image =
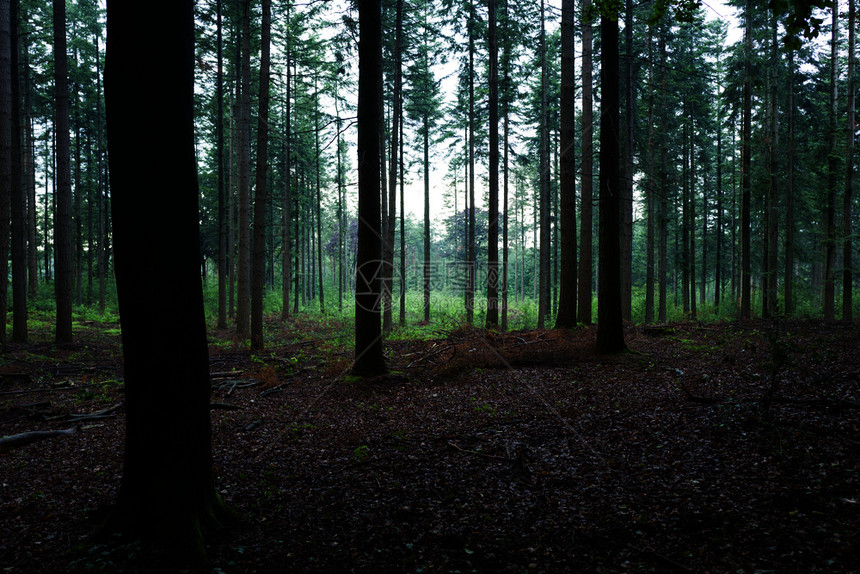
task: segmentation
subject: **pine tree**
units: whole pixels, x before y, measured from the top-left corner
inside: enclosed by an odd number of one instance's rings
[[[214,489],[209,412],[209,366],[201,280],[199,272],[198,190],[193,133],[193,2],[185,1],[145,10],[120,0],[108,1],[108,35],[106,81],[107,124],[115,240],[116,272],[122,330],[125,383],[126,438],[123,474],[115,508],[103,527],[103,535],[117,531],[131,538],[144,538],[162,549],[158,571],[202,566],[205,554],[205,538],[229,516]],[[145,52],[138,49],[156,28],[163,36]],[[150,233],[153,220],[163,224],[158,233]],[[140,165],[159,165],[163,170],[140,169]],[[162,279],[170,279],[172,289],[163,289]],[[141,77],[160,81],[139,82]],[[153,328],[159,329],[159,335],[153,338]]]
[[[54,225],[56,318],[55,339],[57,343],[68,343],[72,341],[72,299],[73,283],[72,240],[72,206],[68,74],[66,30],[66,13],[64,0],[53,0],[53,11],[55,67],[55,89],[57,156],[57,190],[56,217]]]
[[[368,376],[380,374],[386,371],[382,347],[381,316],[381,289],[379,263],[382,253],[380,199],[381,188],[380,173],[381,138],[379,132],[382,95],[382,37],[380,0],[358,0],[360,38],[359,43],[358,142],[359,207],[358,248],[356,267],[355,347],[355,361],[352,368],[353,375]]]
[[[268,149],[270,47],[271,23],[271,0],[262,0],[261,47],[261,56],[259,90],[259,104],[257,134],[256,173],[254,208],[254,224],[251,301],[251,348],[258,351],[264,348],[263,323],[263,307],[265,264],[266,214],[266,206],[268,199],[267,177]]]
[[[576,233],[575,188],[576,163],[575,152],[575,89],[574,66],[575,57],[574,16],[574,0],[564,0],[561,9],[561,66],[560,147],[560,198],[561,246],[559,297],[555,328],[569,328],[576,326]]]
[[[601,15],[601,38],[602,42],[601,71],[600,172],[599,236],[598,321],[597,346],[599,352],[605,354],[620,352],[626,350],[623,331],[622,313],[620,232],[621,226],[621,174],[619,126],[619,55],[618,47],[619,37],[617,14],[605,14]]]

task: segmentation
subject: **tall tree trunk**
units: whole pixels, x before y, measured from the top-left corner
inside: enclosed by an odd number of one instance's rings
[[[475,52],[476,20],[474,0],[470,0],[468,29],[469,37],[469,107],[468,130],[469,179],[468,202],[468,236],[467,240],[468,248],[466,302],[467,325],[473,325],[476,273],[475,213],[475,96],[474,78],[475,74],[474,58]]]
[[[696,214],[695,207],[696,185],[697,181],[696,172],[696,163],[695,152],[696,148],[695,139],[695,129],[691,110],[690,127],[690,166],[689,205],[689,276],[690,280],[689,289],[690,309],[691,315],[694,319],[697,313],[696,290],[696,236],[695,232],[696,226]]]
[[[29,48],[28,44],[22,47],[20,43],[27,41],[27,37],[19,32],[19,52],[24,58],[21,74],[23,78],[23,130],[24,142],[23,151],[24,186],[26,191],[27,215],[27,253],[28,275],[28,296],[32,299],[37,298],[39,278],[37,240],[36,167],[36,156],[33,117],[31,99],[31,75]],[[97,86],[99,86],[98,38],[96,37],[96,51],[97,57],[96,64]],[[97,124],[100,105],[100,88],[97,93]],[[99,155],[101,150],[99,145]]]
[[[250,54],[250,0],[241,0],[240,6],[241,30],[240,50],[241,56],[239,63],[240,73],[238,116],[238,248],[236,330],[237,339],[243,340],[249,337],[250,307],[251,251],[250,209]]]
[[[582,172],[581,187],[579,264],[578,273],[578,321],[585,324],[592,324],[592,288],[593,260],[592,256],[593,216],[593,104],[592,53],[592,21],[590,15],[592,0],[583,0],[581,8],[583,12],[582,23],[582,106]]]
[[[109,0],[106,82],[107,121],[116,257],[116,273],[122,333],[125,386],[126,435],[123,474],[116,507],[107,522],[107,531],[117,530],[132,538],[143,537],[165,548],[161,568],[173,571],[204,563],[204,538],[228,516],[214,488],[209,409],[210,382],[202,288],[199,270],[198,190],[193,133],[193,4],[190,0],[150,10],[119,0]],[[139,48],[156,28],[162,36],[145,51]],[[170,278],[172,288],[164,290],[163,278]],[[152,233],[152,222],[159,221],[159,233]],[[140,169],[156,165],[162,169]]]
[[[12,0],[10,14],[10,45],[12,77],[11,82],[12,109],[11,134],[12,183],[11,196],[11,245],[13,312],[13,327],[12,340],[16,343],[23,343],[27,341],[27,274],[26,247],[26,200],[23,162],[20,85],[19,68],[19,0]]]
[[[399,160],[400,204],[400,298],[399,323],[405,327],[406,322],[406,250],[405,227],[405,155],[403,110],[401,104],[401,119],[399,125],[400,134],[399,143]]]
[[[722,278],[723,263],[722,259],[723,255],[722,247],[723,243],[723,204],[722,171],[723,156],[722,145],[722,127],[723,123],[721,101],[722,88],[718,81],[718,95],[717,130],[716,185],[716,238],[714,296],[714,307],[718,310],[721,302],[722,294]]]
[[[392,97],[393,108],[391,116],[391,138],[388,185],[388,220],[384,254],[385,266],[384,280],[385,284],[384,290],[388,298],[388,305],[385,310],[383,331],[390,331],[393,326],[393,308],[394,268],[394,249],[396,234],[396,219],[398,160],[401,112],[402,100],[401,96],[402,86],[402,38],[403,0],[397,0],[395,10],[394,81]]]
[[[10,232],[11,198],[13,182],[12,175],[13,171],[12,134],[12,86],[14,79],[11,62],[11,0],[0,0],[0,253],[4,254],[0,259],[0,331],[0,341],[5,347],[6,339],[6,317],[8,309],[7,293],[8,277],[8,259],[5,255],[9,252]]]
[[[777,313],[777,277],[778,255],[778,215],[779,203],[778,199],[779,181],[779,131],[777,97],[778,97],[777,82],[779,59],[777,43],[777,19],[775,13],[772,17],[771,36],[771,52],[772,66],[770,84],[771,89],[770,98],[769,186],[766,201],[766,228],[767,258],[764,290],[767,294],[766,299],[767,315],[774,318]]]
[[[843,301],[842,320],[850,323],[853,319],[853,282],[852,257],[853,243],[852,239],[853,231],[852,221],[854,165],[854,141],[856,126],[856,79],[855,75],[856,65],[855,43],[856,31],[856,9],[855,0],[849,0],[848,27],[848,94],[845,163],[846,161],[845,188],[843,198]]]
[[[831,7],[832,13],[830,80],[829,133],[828,177],[825,202],[825,249],[824,272],[823,311],[825,320],[833,320],[835,315],[835,289],[837,228],[835,215],[836,209],[838,178],[837,170],[838,166],[837,146],[838,134],[836,118],[838,111],[838,3],[834,2]]]
[[[223,105],[224,93],[222,11],[222,0],[217,0],[216,7],[216,26],[217,34],[216,39],[217,63],[216,108],[216,144],[218,179],[218,284],[217,329],[227,329],[227,233],[224,162],[224,154]]]
[[[681,296],[683,313],[686,315],[690,312],[689,295],[689,255],[690,251],[689,234],[689,160],[689,139],[687,117],[687,105],[686,97],[683,105],[682,156],[682,172],[681,177],[682,181],[681,200],[681,250],[680,254],[681,276]]]
[[[265,274],[266,207],[268,200],[267,171],[268,142],[270,47],[271,23],[271,0],[262,0],[261,47],[256,162],[256,175],[254,209],[253,249],[251,303],[251,349],[257,351],[264,349],[263,318],[263,309]]]
[[[102,101],[100,73],[96,72],[99,79],[97,83],[98,89],[97,104],[98,162],[98,170],[99,174],[97,187],[98,191],[97,201],[98,213],[98,244],[97,269],[99,288],[99,310],[103,312],[106,307],[106,279],[109,260],[109,254],[107,246],[106,204],[107,180],[104,176],[102,160],[104,156],[103,149],[102,134],[103,130],[102,122],[101,99]]]
[[[501,279],[501,314],[500,329],[505,332],[508,328],[508,281],[509,259],[509,220],[508,216],[509,200],[509,127],[510,71],[511,52],[510,43],[510,24],[508,8],[509,0],[503,0],[503,14],[502,37],[504,54],[502,62],[503,72],[503,94],[501,99],[503,122],[503,209],[502,242],[503,256]]]
[[[626,0],[625,7],[625,75],[626,79],[625,96],[625,110],[626,142],[624,147],[625,151],[625,165],[621,204],[622,213],[621,232],[621,252],[622,264],[621,268],[622,310],[622,318],[628,321],[632,320],[632,270],[633,248],[633,191],[635,130],[634,121],[634,106],[636,105],[634,84],[633,63],[633,0]]]
[[[320,159],[322,153],[319,138],[320,129],[319,118],[319,94],[317,86],[317,80],[315,76],[314,83],[314,87],[316,94],[315,116],[314,120],[315,124],[314,134],[315,144],[315,178],[316,206],[315,204],[316,226],[317,276],[320,307],[320,313],[325,315],[324,282],[324,275],[322,251],[321,210],[321,168]]]
[[[542,330],[549,312],[550,284],[550,203],[549,174],[548,95],[548,73],[546,55],[545,0],[541,0],[540,56],[541,62],[540,144],[540,173],[539,178],[540,192],[538,201],[539,225],[540,240],[539,244],[538,287],[538,317],[537,328]]]
[[[489,0],[488,5],[489,31],[488,37],[489,49],[489,183],[488,206],[488,246],[487,297],[486,328],[498,328],[499,323],[498,302],[499,269],[498,262],[499,215],[498,205],[499,201],[499,101],[498,62],[497,11],[497,0]]]
[[[290,297],[291,279],[290,275],[291,263],[291,247],[290,226],[292,218],[291,208],[292,204],[291,191],[291,172],[292,168],[291,161],[292,140],[291,125],[291,85],[292,81],[291,66],[291,37],[289,23],[286,28],[286,50],[285,111],[284,181],[284,194],[282,208],[282,301],[281,321],[287,321],[290,316]],[[290,13],[291,3],[287,2],[284,20],[290,23]]]
[[[430,182],[429,173],[430,169],[429,152],[429,123],[427,114],[425,113],[423,119],[423,163],[424,185],[424,218],[423,241],[423,299],[424,319],[425,323],[430,321],[430,312],[431,302],[430,297],[431,275],[431,271],[430,212]]]
[[[751,251],[750,239],[751,225],[750,217],[751,181],[751,116],[752,82],[751,62],[752,54],[752,12],[751,0],[746,0],[744,15],[745,20],[744,39],[744,71],[742,113],[741,172],[742,179],[741,194],[741,300],[740,316],[743,319],[751,319],[751,265],[750,261]]]
[[[655,261],[655,241],[656,197],[655,172],[656,167],[654,159],[655,133],[654,117],[656,77],[654,71],[653,43],[654,27],[649,24],[647,40],[648,63],[648,82],[649,86],[648,99],[648,133],[647,156],[647,181],[645,192],[647,222],[646,233],[646,277],[645,300],[645,324],[654,322]]]
[[[666,63],[667,59],[666,42],[666,32],[661,28],[659,32],[658,49],[660,54],[659,79],[659,132],[660,136],[659,151],[659,165],[657,177],[658,182],[659,212],[658,216],[659,228],[659,250],[658,273],[659,288],[658,301],[658,320],[661,324],[667,321],[668,256],[668,197],[666,181],[667,163],[667,145],[665,139],[667,128],[666,109]]]
[[[54,51],[55,57],[55,91],[57,154],[57,186],[56,215],[54,225],[56,321],[55,330],[55,342],[60,343],[68,343],[72,341],[72,302],[73,280],[72,253],[72,206],[69,117],[68,62],[66,46],[66,19],[65,0],[53,0]]]
[[[352,368],[353,375],[366,376],[379,374],[386,371],[382,345],[381,314],[381,287],[378,265],[382,252],[381,238],[380,185],[380,141],[382,86],[382,34],[380,0],[357,0],[359,15],[359,70],[357,126],[358,130],[358,246],[356,272],[355,341],[355,361]]]
[[[620,352],[626,350],[623,332],[621,278],[621,198],[623,193],[621,172],[619,126],[620,109],[619,86],[619,58],[618,49],[619,35],[617,19],[603,14],[601,20],[602,55],[601,60],[601,94],[602,100],[600,126],[599,219],[598,318],[597,347],[599,352],[605,354]]]
[[[795,78],[794,50],[789,50],[788,58],[787,121],[787,138],[788,142],[786,174],[785,244],[784,293],[784,299],[785,315],[792,316],[794,308],[794,298],[793,294],[794,280],[794,250],[795,218],[794,165],[795,143],[795,128],[794,105]]]
[[[83,263],[82,214],[81,212],[82,196],[85,186],[82,180],[82,140],[81,101],[80,86],[75,81],[71,101],[74,106],[74,120],[73,124],[75,132],[74,145],[75,154],[74,167],[74,180],[72,200],[73,249],[74,297],[74,303],[80,306],[83,302],[82,289],[83,277],[82,273]],[[79,59],[78,49],[74,49],[72,53],[73,62]]]
[[[575,16],[574,0],[563,0],[561,8],[561,96],[560,115],[560,184],[561,262],[558,309],[555,326],[559,328],[570,328],[576,326],[576,228],[575,195],[576,160],[575,153]]]

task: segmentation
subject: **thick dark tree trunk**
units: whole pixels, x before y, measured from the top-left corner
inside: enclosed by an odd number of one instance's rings
[[[358,136],[357,140],[358,156],[358,240],[356,270],[355,341],[355,361],[352,368],[353,375],[366,376],[377,375],[386,371],[382,345],[381,312],[381,275],[379,265],[382,253],[380,200],[381,184],[380,174],[381,142],[379,130],[381,125],[382,75],[382,37],[380,0],[357,0],[360,32],[359,53],[358,114],[357,118]]]
[[[53,9],[55,72],[55,90],[57,158],[57,186],[56,215],[54,225],[56,319],[55,332],[56,343],[68,343],[72,341],[72,293],[73,289],[72,238],[72,204],[69,117],[68,64],[66,45],[66,21],[65,0],[54,0]]]
[[[263,309],[265,274],[266,207],[268,200],[267,169],[269,108],[271,12],[271,0],[262,0],[261,47],[258,120],[257,126],[256,173],[254,212],[251,303],[251,349],[258,351],[264,348],[263,317]]]
[[[575,154],[575,35],[574,31],[575,9],[574,0],[563,0],[561,8],[561,81],[560,132],[560,232],[561,253],[558,309],[555,328],[569,328],[576,326],[576,267],[577,263],[576,246],[575,179],[576,175]]]
[[[117,286],[121,321],[125,380],[126,437],[123,475],[116,506],[104,529],[150,540],[166,551],[161,570],[202,561],[205,535],[220,524],[225,512],[214,489],[210,435],[208,354],[199,262],[198,195],[193,129],[193,3],[188,0],[145,10],[121,0],[109,0],[107,61],[105,81]],[[161,38],[144,51],[139,49],[157,28]],[[153,222],[158,222],[159,233],[152,233]]]
[[[621,199],[623,195],[619,146],[619,114],[620,105],[618,76],[619,72],[618,42],[619,38],[618,24],[616,18],[603,15],[601,19],[602,56],[601,61],[601,92],[602,98],[600,128],[600,172],[599,234],[598,325],[597,342],[598,352],[606,354],[620,352],[626,350],[623,331],[621,279]]]

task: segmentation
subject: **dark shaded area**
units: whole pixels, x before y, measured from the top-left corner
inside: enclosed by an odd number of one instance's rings
[[[595,354],[596,329],[489,334],[476,328],[442,333],[437,340],[387,342],[386,359],[393,373],[376,379],[344,379],[352,355],[346,327],[301,320],[284,325],[269,323],[272,354],[254,355],[230,345],[230,332],[215,333],[210,346],[216,486],[226,503],[243,514],[245,521],[209,549],[212,567],[224,572],[649,572],[851,572],[860,561],[860,466],[857,459],[860,422],[860,354],[857,327],[813,322],[673,325],[628,329],[625,336],[633,353],[605,358]],[[54,438],[0,454],[0,567],[23,572],[147,572],[146,549],[138,545],[76,550],[104,508],[115,499],[121,473],[123,409],[82,423],[79,434]],[[11,349],[0,371],[0,435],[70,427],[70,413],[97,413],[123,401],[117,337],[93,323],[82,329],[80,344],[60,349],[46,343]]]

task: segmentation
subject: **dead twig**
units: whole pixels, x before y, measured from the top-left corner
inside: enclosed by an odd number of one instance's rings
[[[30,431],[0,438],[0,453],[35,442],[58,436],[71,435],[78,433],[79,427],[76,426],[71,428],[63,430]]]
[[[477,451],[465,450],[455,443],[451,441],[447,441],[447,445],[452,448],[462,453],[486,458],[496,460],[511,462],[511,460],[505,457],[484,453]]]

